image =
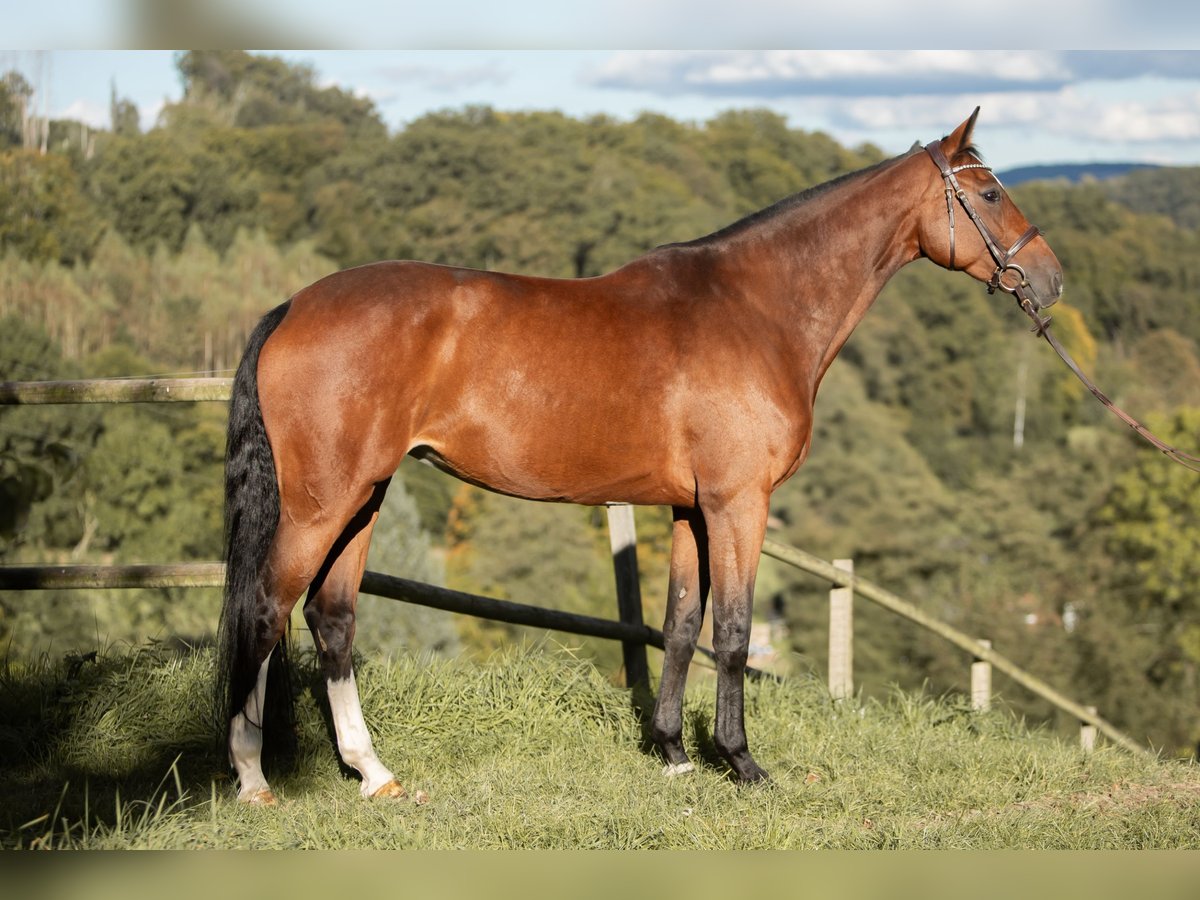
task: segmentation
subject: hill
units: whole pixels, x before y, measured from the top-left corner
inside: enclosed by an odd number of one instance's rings
[[[367,803],[335,760],[314,668],[302,668],[297,759],[289,774],[273,776],[282,804],[269,810],[238,805],[212,738],[204,698],[213,662],[207,650],[178,658],[151,646],[130,652],[6,670],[0,695],[0,797],[0,846],[59,848],[401,847],[406,848],[995,848],[1194,847],[1200,839],[1200,777],[1194,766],[1161,762],[1104,746],[1086,757],[1071,743],[1028,730],[1006,711],[976,714],[961,702],[894,693],[884,700],[834,705],[822,685],[809,678],[751,683],[746,694],[749,734],[775,781],[765,787],[739,788],[727,779],[711,745],[712,680],[694,685],[685,705],[685,739],[700,765],[693,775],[666,781],[659,760],[641,750],[642,728],[629,695],[567,652],[529,654],[515,648],[482,665],[450,661],[364,659],[359,675],[364,707],[378,749],[410,789],[429,793],[427,805]]]
[[[1164,167],[1131,172],[1124,177],[1107,182],[1103,185],[1106,195],[1135,212],[1166,216],[1181,228],[1194,230],[1200,227],[1200,167]]]
[[[1010,187],[1032,181],[1065,181],[1071,183],[1077,183],[1087,180],[1105,180],[1125,175],[1131,172],[1159,168],[1150,164],[1126,162],[1113,162],[1109,163],[1067,163],[1023,166],[1011,168],[997,173],[1002,182]]]

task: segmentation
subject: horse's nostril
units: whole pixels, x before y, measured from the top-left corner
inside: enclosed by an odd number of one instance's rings
[[[1051,281],[1052,290],[1055,297],[1061,296],[1063,292],[1063,278],[1061,272],[1053,274]]]

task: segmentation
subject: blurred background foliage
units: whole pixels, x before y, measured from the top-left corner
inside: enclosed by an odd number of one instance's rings
[[[24,147],[20,75],[0,75],[0,380],[227,371],[236,365],[247,333],[262,313],[323,274],[380,258],[410,258],[568,278],[600,274],[661,243],[699,236],[793,192],[882,159],[882,152],[795,129],[769,110],[730,111],[699,125],[647,113],[630,122],[472,107],[436,112],[390,133],[369,100],[319,84],[315,71],[267,57],[224,51],[180,54],[184,94],[147,134],[114,88],[111,129],[95,132],[76,122],[50,122],[45,153]],[[1200,736],[1200,529],[1200,481],[1134,441],[1025,330],[1023,317],[970,280],[918,262],[892,281],[828,375],[819,400],[812,457],[773,500],[774,535],[824,557],[854,557],[857,571],[966,630],[1169,753],[1194,755]],[[0,562],[166,562],[219,557],[224,413],[219,404],[0,408]],[[1059,337],[1107,390],[1184,448],[1200,447],[1200,174],[1159,168],[1099,183],[1027,183],[1012,192],[1029,219],[1044,227],[1065,268],[1068,294],[1054,315]],[[392,483],[371,552],[371,568],[530,603],[612,617],[615,607],[603,510],[521,503],[467,487],[408,460]],[[0,638],[10,654],[59,653],[128,640],[208,641],[219,599],[207,590],[0,594]],[[868,695],[924,684],[939,692],[966,688],[968,661],[959,652],[863,603],[856,610],[856,679]],[[442,654],[489,653],[522,630],[367,598],[359,631],[362,650]],[[824,669],[826,586],[766,559],[758,582],[758,616],[771,621],[777,668],[797,674]],[[671,527],[667,510],[638,511],[646,620],[661,621]],[[557,636],[617,678],[619,647]],[[1030,719],[1055,722],[1050,708],[1011,685],[1000,686],[1007,702]]]

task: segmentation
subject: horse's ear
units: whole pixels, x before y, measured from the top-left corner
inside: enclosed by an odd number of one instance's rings
[[[957,153],[971,145],[973,129],[980,110],[977,106],[967,120],[961,124],[947,137],[943,141],[943,148],[948,158],[952,158]]]
[[[914,153],[924,148],[919,139],[912,144],[908,153]]]

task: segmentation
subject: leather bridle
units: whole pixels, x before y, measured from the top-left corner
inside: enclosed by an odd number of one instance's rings
[[[945,193],[949,224],[949,269],[955,270],[955,199],[960,204],[976,227],[985,245],[996,264],[996,268],[986,285],[990,294],[998,289],[1014,295],[1022,305],[1029,301],[1038,308],[1043,307],[1024,269],[1012,260],[1018,252],[1042,232],[1033,224],[1005,251],[992,231],[979,215],[956,177],[959,172],[972,169],[992,171],[991,167],[979,161],[951,167],[939,143],[935,141],[923,147],[938,167],[945,184]],[[1020,278],[1015,284],[1006,283],[1003,276],[1012,271]]]
[[[987,284],[989,294],[1001,290],[1014,296],[1023,312],[1034,322],[1033,332],[1045,339],[1070,369],[1097,399],[1137,433],[1167,457],[1193,471],[1200,472],[1200,457],[1186,453],[1160,439],[1141,423],[1112,402],[1082,370],[1049,329],[1052,317],[1039,315],[1042,305],[1023,268],[1012,261],[1018,252],[1041,233],[1033,224],[1006,251],[978,214],[956,176],[958,172],[970,169],[992,170],[980,161],[951,167],[939,143],[935,141],[924,147],[937,166],[944,181],[949,224],[949,269],[955,270],[955,200],[960,203],[976,227],[997,266]],[[1004,275],[1011,271],[1021,278],[1016,284],[1005,283]]]

